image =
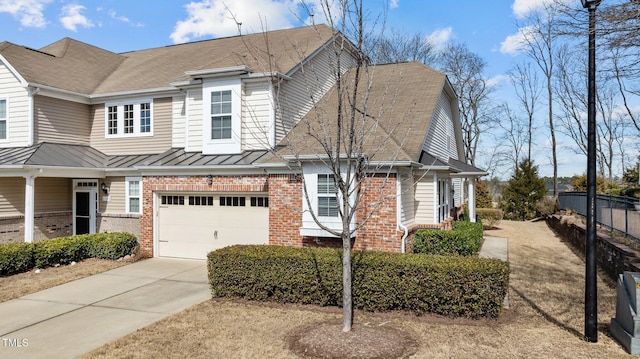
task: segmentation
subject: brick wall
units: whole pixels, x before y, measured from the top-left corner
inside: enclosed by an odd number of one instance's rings
[[[140,219],[140,236],[138,237],[142,251],[153,256],[153,241],[154,235],[153,230],[153,198],[155,192],[268,192],[269,188],[266,175],[249,175],[245,176],[213,176],[211,185],[207,176],[161,176],[143,177],[143,213]]]
[[[34,217],[34,240],[50,239],[60,237],[72,235],[73,229],[73,221],[72,212],[62,211],[60,212],[50,212],[36,213]],[[24,215],[17,215],[15,216],[7,217],[0,219],[0,243],[7,242],[20,242],[24,241]]]
[[[132,234],[139,238],[140,236],[140,215],[124,214],[119,214],[101,213],[97,215],[96,222],[96,232],[127,232]]]
[[[401,239],[403,232],[396,231],[396,178],[393,174],[389,176],[382,174],[367,178],[364,184],[366,189],[359,207],[364,209],[357,214],[357,222],[362,223],[368,215],[368,218],[365,223],[358,231],[358,236],[352,242],[352,248],[356,250],[375,250],[397,252],[401,252]],[[300,247],[325,247],[338,248],[342,247],[341,240],[336,238],[312,237],[302,237],[299,232],[302,222],[302,215],[301,211],[303,198],[301,181],[294,176],[286,175],[272,175],[269,180],[270,214],[270,231],[269,244]]]

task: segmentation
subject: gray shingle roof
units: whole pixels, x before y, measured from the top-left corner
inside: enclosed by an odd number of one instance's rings
[[[276,31],[208,40],[117,54],[68,38],[63,39],[40,49],[36,50],[6,42],[0,43],[0,54],[29,82],[89,95],[93,95],[149,89],[167,88],[171,83],[188,79],[184,72],[239,66],[247,66],[256,72],[274,72],[287,73],[305,58],[317,50],[334,36],[335,31],[326,25],[319,25]]]

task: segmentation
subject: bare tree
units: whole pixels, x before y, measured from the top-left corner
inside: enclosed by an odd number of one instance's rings
[[[521,160],[523,148],[525,144],[528,140],[526,131],[527,125],[523,119],[513,112],[507,102],[500,106],[499,126],[504,130],[504,138],[500,142],[508,145],[503,153],[513,164],[513,170],[515,171]]]
[[[557,143],[555,131],[553,107],[554,99],[553,94],[554,58],[554,54],[556,50],[556,43],[559,36],[556,19],[559,14],[558,9],[558,5],[554,3],[550,3],[544,5],[544,10],[534,13],[528,17],[526,26],[521,26],[526,30],[522,32],[525,48],[525,52],[534,62],[538,66],[546,80],[546,94],[547,100],[548,120],[552,150],[553,180],[553,189],[554,197],[558,196],[558,174]]]
[[[391,29],[376,37],[369,37],[365,43],[366,48],[365,50],[374,64],[396,63],[397,62],[417,61],[429,65],[435,64],[438,54],[434,46],[426,37],[419,33],[412,34],[404,33]]]
[[[524,110],[527,120],[527,158],[531,159],[531,152],[534,127],[533,123],[536,109],[541,91],[539,82],[538,73],[531,68],[531,64],[527,62],[516,65],[510,72],[510,80],[513,87],[520,106]],[[515,162],[517,166],[518,161]]]
[[[442,71],[447,74],[458,96],[462,126],[463,141],[466,157],[473,166],[476,162],[476,155],[482,132],[487,132],[494,124],[493,118],[489,117],[490,107],[490,95],[494,89],[484,77],[486,62],[478,55],[472,52],[464,44],[450,44],[441,52],[440,61]]]

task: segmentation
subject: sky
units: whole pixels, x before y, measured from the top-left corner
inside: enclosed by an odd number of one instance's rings
[[[69,37],[117,53],[227,36],[237,35],[239,21],[242,33],[256,32],[301,26],[311,22],[299,0],[152,0],[71,0],[0,0],[0,41],[7,41],[37,49],[65,37]],[[380,14],[386,13],[386,27],[411,34],[420,33],[440,47],[452,42],[465,44],[473,52],[487,61],[486,78],[498,87],[498,96],[510,96],[506,73],[518,60],[517,38],[521,35],[518,25],[526,16],[549,0],[495,0],[487,1],[465,0],[432,1],[424,0],[364,0],[369,19],[380,18]],[[587,161],[572,153],[564,154],[559,159],[559,176],[568,176],[585,173]],[[550,146],[544,136],[537,140],[534,159],[544,177],[553,174],[550,162]],[[322,11],[313,10],[315,23],[324,22]],[[305,0],[313,8],[319,0]]]

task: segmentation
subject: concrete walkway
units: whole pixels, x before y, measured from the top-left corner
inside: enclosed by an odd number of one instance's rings
[[[502,260],[508,262],[508,239],[501,237],[485,236],[481,248],[479,252],[479,257],[490,258],[494,258]],[[509,308],[509,300],[508,289],[503,302],[503,308]]]
[[[0,358],[74,358],[91,351],[103,345],[189,307],[211,298],[207,277],[205,261],[153,258],[64,284],[9,301],[0,303]]]

